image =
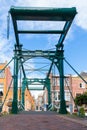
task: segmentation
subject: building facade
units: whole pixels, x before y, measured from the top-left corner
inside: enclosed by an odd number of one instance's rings
[[[75,105],[74,101],[75,97],[85,92],[87,92],[87,86],[85,82],[78,76],[68,75],[67,74],[64,78],[64,86],[65,98],[67,110],[72,113],[72,111],[73,113],[75,109]],[[51,90],[51,102],[53,106],[55,106],[58,110],[60,103],[60,80],[59,76],[55,76],[51,74],[49,78],[50,78]],[[44,105],[45,103],[47,104],[48,97],[47,95],[47,91],[44,91],[43,96]],[[85,79],[83,80],[87,81],[87,74],[86,76],[85,72],[83,76],[81,72],[81,76]]]
[[[35,102],[36,109],[34,110],[38,111],[42,111],[43,103],[44,103],[43,100],[43,94],[42,94],[38,95],[38,96],[36,100],[36,104]]]
[[[4,66],[6,66],[7,62],[5,63],[0,63],[0,105],[1,107],[4,102],[3,108],[1,108],[2,110],[2,112],[8,112],[11,106],[12,106],[13,94],[13,87],[12,76],[9,65],[8,67],[6,67]],[[35,103],[34,99],[31,94],[29,90],[26,89],[25,92],[25,110],[34,110],[35,108],[34,109],[35,104],[34,106]],[[21,102],[21,90],[19,86],[18,91],[18,102]],[[5,69],[3,69],[4,67],[5,67]]]
[[[10,86],[11,80],[12,80],[12,75],[11,76],[10,67],[7,67],[5,68],[6,64],[7,64],[7,62],[4,63],[0,63],[0,93],[2,93],[2,95],[0,95],[0,98],[1,100],[0,100],[0,105],[2,105],[3,102],[4,102],[4,99],[6,98],[6,93],[7,93],[9,86],[11,87],[12,90],[12,85]],[[7,101],[6,100],[3,107],[3,111],[8,110],[6,108]],[[4,68],[5,68],[5,69]]]

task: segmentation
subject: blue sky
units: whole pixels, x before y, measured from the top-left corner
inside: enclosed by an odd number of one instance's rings
[[[70,29],[64,42],[64,47],[65,53],[64,51],[65,57],[72,66],[80,73],[80,72],[85,71],[87,72],[87,3],[86,5],[87,1],[85,0],[61,0],[28,0],[22,1],[24,0],[8,0],[10,1],[4,0],[0,0],[0,57],[0,62],[5,62],[6,60],[8,61],[12,58],[13,54],[15,39],[13,31],[13,27],[10,18],[10,36],[8,41],[7,36],[7,18],[8,12],[9,10],[12,5],[16,6],[31,7],[53,7],[62,8],[67,7],[65,8],[72,7],[76,7],[78,13],[75,18]],[[58,40],[58,36],[56,35],[30,35],[25,37],[19,38],[21,39],[20,42],[24,44],[23,48],[31,50],[38,50],[40,49],[47,50],[51,48],[55,48],[55,44],[56,45]],[[41,59],[32,59],[28,64],[24,64],[30,69],[39,68],[45,66],[44,69],[48,69],[50,64],[50,61],[44,59],[43,58],[41,62]],[[55,28],[57,27],[56,23],[55,25],[52,23],[42,23],[38,22],[38,23],[31,22],[30,25],[28,25],[28,23],[24,26],[23,27],[20,23],[20,29],[21,27],[23,28],[25,27],[30,26],[30,29],[42,28],[43,29],[45,28],[50,29]],[[44,73],[47,73],[45,72],[30,72],[32,73],[27,72],[29,75],[29,77],[44,77]],[[75,74],[65,62],[64,73],[67,74]],[[38,61],[39,63],[44,62],[43,65],[39,64],[40,65],[34,63]],[[10,64],[13,69],[12,65],[14,64]],[[59,26],[62,27],[62,25]],[[49,64],[48,65],[48,66],[45,65]],[[26,37],[26,41],[25,39]]]

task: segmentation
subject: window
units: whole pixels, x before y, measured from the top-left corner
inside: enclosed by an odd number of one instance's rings
[[[65,92],[65,99],[66,101],[70,101],[70,92]]]
[[[79,86],[80,84],[80,88],[85,88],[85,83],[80,83]]]
[[[59,92],[55,92],[55,101],[59,101],[60,99],[60,93]]]
[[[70,82],[69,78],[65,78],[64,82],[64,86],[70,86]]]
[[[55,93],[55,99],[57,102],[58,98],[57,99],[58,95],[57,97],[58,93],[56,91]]]
[[[0,91],[4,92],[3,91],[4,85],[3,83],[0,83]]]
[[[60,100],[60,92],[58,92],[58,100]]]
[[[0,91],[0,96],[3,96],[3,93],[4,92]]]
[[[56,86],[56,80],[57,79],[53,78],[53,86]]]
[[[60,81],[58,77],[57,80],[57,86],[60,86]]]
[[[67,85],[70,86],[70,81],[68,77],[67,80]]]

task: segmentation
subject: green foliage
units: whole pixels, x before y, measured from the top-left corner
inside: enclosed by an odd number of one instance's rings
[[[57,111],[57,108],[53,107],[52,110],[53,111]]]
[[[82,117],[86,116],[85,115],[85,111],[83,107],[82,106],[79,110],[79,115]]]
[[[75,104],[79,106],[82,106],[83,104],[87,105],[87,92],[84,93],[78,96],[76,96],[75,100]]]
[[[74,113],[71,115],[76,116],[77,116],[77,113]]]

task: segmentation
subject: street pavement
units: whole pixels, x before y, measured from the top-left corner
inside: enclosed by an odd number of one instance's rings
[[[10,115],[2,116],[0,118],[0,130],[81,130],[79,129],[83,130],[87,130],[87,119],[80,118],[82,119],[76,118],[72,118],[65,115],[61,115],[54,112],[34,112],[30,111],[32,112],[22,112],[18,114],[14,115]]]

